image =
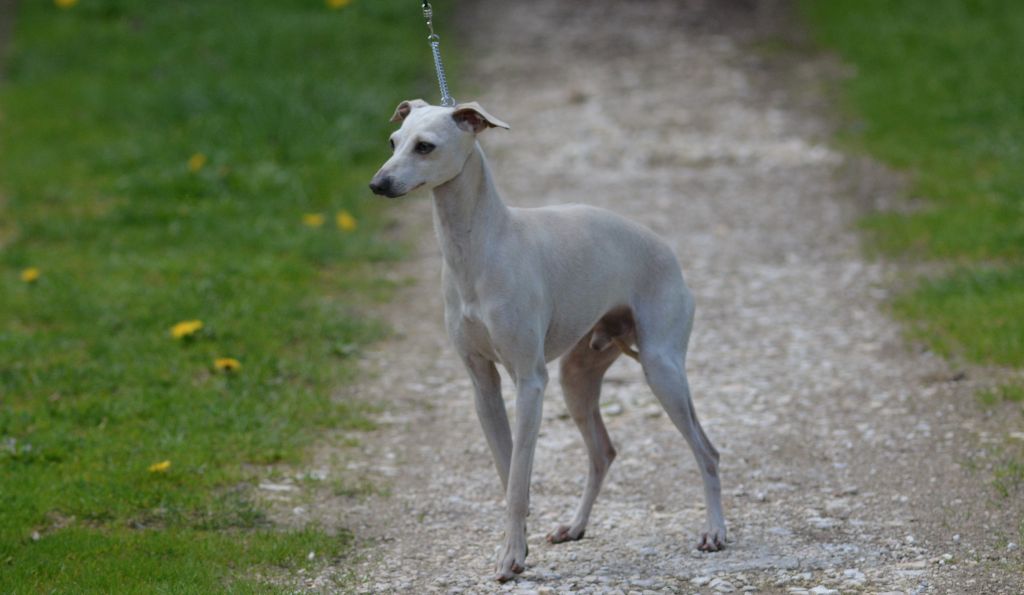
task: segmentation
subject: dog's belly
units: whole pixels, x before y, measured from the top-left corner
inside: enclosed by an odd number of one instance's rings
[[[515,342],[509,342],[503,345],[500,340],[501,334],[495,335],[478,311],[470,305],[459,304],[457,318],[452,321],[452,331],[457,343],[471,351],[502,365],[511,370],[515,368],[517,360],[524,360],[523,353],[516,353]],[[591,317],[581,317],[572,321],[550,321],[544,339],[544,356],[546,363],[556,359],[571,349],[582,337],[588,333],[603,313],[599,313]]]
[[[617,296],[604,302],[583,304],[578,302],[563,304],[551,319],[545,338],[545,361],[550,362],[560,357],[569,351],[584,337],[591,331],[601,318],[609,312],[618,308],[624,308],[629,311],[628,301],[623,297]]]
[[[465,302],[450,293],[446,309],[449,331],[458,348],[477,354],[511,369],[518,364],[529,364],[538,355],[535,349],[527,353],[525,347],[530,343],[521,341],[527,328],[539,323],[535,328],[543,334],[542,345],[544,362],[551,362],[568,352],[610,312],[620,309],[631,312],[629,284],[620,284],[610,291],[606,287],[603,295],[595,290],[586,294],[590,299],[567,300],[561,303],[545,304],[527,313],[514,305],[485,309],[477,302]],[[515,324],[509,324],[509,320],[517,320]]]

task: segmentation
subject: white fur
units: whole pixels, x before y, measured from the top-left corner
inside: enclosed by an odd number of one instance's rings
[[[476,409],[503,485],[508,507],[505,545],[497,561],[497,579],[506,581],[525,568],[529,483],[547,379],[546,363],[561,356],[561,381],[566,403],[583,436],[591,460],[587,483],[575,520],[548,535],[551,543],[582,538],[593,503],[615,453],[601,418],[598,402],[603,373],[621,353],[610,338],[636,344],[647,382],[695,454],[704,484],[707,523],[697,547],[713,552],[725,544],[726,530],[721,510],[717,452],[704,434],[692,405],[685,369],[685,359],[695,306],[671,248],[651,231],[608,211],[580,204],[530,209],[509,208],[502,202],[475,134],[489,127],[505,125],[474,103],[445,109],[417,100],[400,104],[393,119],[403,124],[392,136],[396,151],[374,177],[373,191],[397,197],[423,185],[433,191],[435,228],[443,256],[443,285],[447,331],[474,382]],[[496,364],[504,365],[517,387],[514,433],[506,416]],[[429,154],[416,151],[422,141],[436,146]]]

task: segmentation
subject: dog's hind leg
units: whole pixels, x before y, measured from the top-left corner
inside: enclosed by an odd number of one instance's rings
[[[674,424],[690,446],[702,476],[707,518],[707,522],[697,546],[701,551],[717,551],[725,547],[726,528],[722,511],[719,474],[719,454],[706,435],[696,415],[685,370],[686,351],[693,318],[693,309],[691,300],[662,299],[655,307],[640,309],[637,316],[637,331],[640,359],[647,382]]]
[[[588,451],[589,465],[586,486],[575,517],[571,524],[559,526],[546,537],[551,544],[580,539],[583,537],[592,507],[597,497],[606,474],[616,454],[602,419],[599,407],[600,390],[604,374],[621,352],[616,347],[597,351],[591,345],[591,337],[589,333],[567,354],[560,360],[560,380],[565,401],[570,414],[580,430]]]
[[[725,546],[726,531],[721,504],[721,491],[718,473],[719,454],[702,429],[693,406],[690,391],[683,364],[683,355],[677,351],[664,351],[645,345],[641,346],[640,357],[648,383],[675,425],[689,445],[696,459],[703,481],[707,520],[707,524],[696,547],[703,551],[718,551]]]

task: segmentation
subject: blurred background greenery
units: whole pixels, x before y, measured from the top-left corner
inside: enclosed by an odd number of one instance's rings
[[[394,0],[151,2],[140,0],[20,1],[0,87],[0,468],[0,591],[211,591],[230,583],[237,589],[256,588],[251,568],[293,568],[343,554],[350,537],[311,527],[274,529],[244,489],[278,463],[296,463],[322,427],[368,427],[359,405],[330,396],[352,376],[349,354],[382,331],[349,303],[380,296],[385,284],[369,274],[367,263],[396,258],[403,250],[379,233],[383,217],[365,187],[385,153],[389,115],[397,101],[429,90],[429,55],[418,5]],[[186,336],[171,336],[175,323],[199,319],[203,327]]]
[[[849,124],[845,139],[910,175],[910,196],[925,201],[919,207],[873,214],[864,221],[871,245],[886,255],[937,265],[938,274],[898,298],[895,311],[911,323],[913,333],[943,354],[969,362],[1024,367],[1024,76],[1024,5],[1014,0],[934,0],[926,2],[895,2],[883,0],[805,0],[800,4],[820,42],[836,50],[855,70],[843,85]]]

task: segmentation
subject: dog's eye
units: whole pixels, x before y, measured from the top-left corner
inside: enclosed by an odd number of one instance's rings
[[[420,154],[425,155],[431,152],[436,147],[433,144],[421,141],[417,143],[414,149],[416,153]]]
[[[395,148],[395,143],[393,139],[389,139],[390,148],[391,148],[393,152]]]

